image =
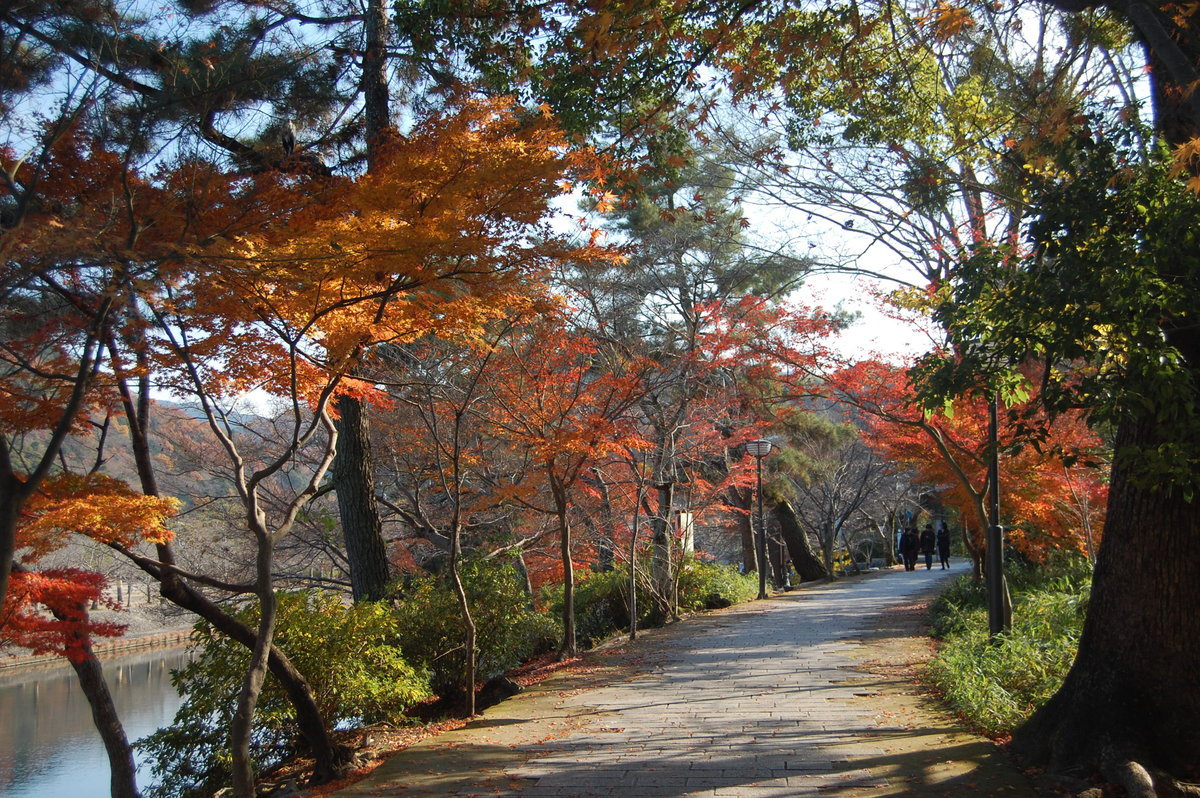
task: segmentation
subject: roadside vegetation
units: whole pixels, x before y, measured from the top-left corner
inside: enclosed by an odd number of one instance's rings
[[[1011,630],[989,640],[985,585],[967,576],[960,577],[934,604],[934,636],[941,641],[940,650],[929,666],[929,676],[945,697],[971,726],[992,737],[1006,737],[1059,689],[1075,657],[1091,587],[1091,572],[1085,559],[1075,557],[1044,564],[1012,563],[1006,573],[1013,600],[1013,624]]]
[[[400,584],[392,604],[369,602],[348,605],[326,591],[299,591],[280,594],[277,643],[305,675],[324,714],[343,733],[373,726],[414,726],[459,713],[462,702],[463,651],[459,634],[456,598],[445,581],[429,575]],[[184,702],[173,724],[136,743],[149,760],[155,783],[146,793],[154,797],[211,795],[230,779],[230,760],[224,746],[233,706],[226,698],[236,692],[250,652],[201,621],[192,634],[193,660],[173,678]],[[477,671],[483,681],[552,654],[558,648],[561,591],[548,590],[538,609],[522,594],[518,574],[509,564],[475,559],[463,567],[464,582],[478,630]],[[582,580],[576,597],[581,639],[589,646],[628,629],[628,568],[592,573]],[[268,675],[251,752],[259,774],[268,775],[291,760],[306,756],[300,727],[281,687]],[[688,560],[681,566],[680,609],[691,611],[728,606],[755,598],[758,580],[727,566]],[[246,609],[245,620],[254,621],[255,610]],[[644,627],[649,612],[639,612]],[[644,608],[651,605],[643,592]]]

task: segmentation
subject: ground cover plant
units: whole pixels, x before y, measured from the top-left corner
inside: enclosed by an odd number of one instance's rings
[[[1006,737],[1059,689],[1075,657],[1091,587],[1090,571],[1083,559],[1075,558],[1048,565],[1013,565],[1006,569],[1014,605],[1012,630],[989,639],[984,584],[964,575],[934,603],[934,635],[942,642],[928,669],[931,680],[969,724],[991,737]]]
[[[628,630],[630,621],[629,596],[629,567],[622,566],[606,571],[589,572],[581,579],[576,592],[576,630],[579,646],[589,648],[608,637]],[[647,622],[651,607],[650,595],[643,585],[639,585],[637,600],[639,628]],[[551,614],[560,612],[563,600],[563,591],[561,585],[551,585],[543,593]]]

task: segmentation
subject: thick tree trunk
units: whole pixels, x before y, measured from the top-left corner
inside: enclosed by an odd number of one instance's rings
[[[343,395],[336,401],[337,451],[331,477],[336,493],[350,573],[354,601],[376,601],[386,597],[391,574],[376,497],[368,418],[363,403],[355,397]],[[382,0],[368,0],[364,17],[364,48],[360,89],[363,93],[368,172],[374,168],[382,139],[390,129],[390,96],[387,78],[387,49],[389,34],[387,3]]]
[[[1194,682],[1200,663],[1200,586],[1200,502],[1134,477],[1135,457],[1127,457],[1129,446],[1157,444],[1152,421],[1122,423],[1117,439],[1105,533],[1099,549],[1089,609],[1076,660],[1061,690],[1014,735],[1013,747],[1021,756],[1054,772],[1103,772],[1112,780],[1122,779],[1131,760],[1183,776],[1200,763],[1200,693]]]
[[[388,4],[385,0],[368,0],[364,17],[364,31],[365,47],[362,57],[361,89],[364,97],[364,111],[368,154],[368,170],[373,169],[377,160],[379,139],[390,127],[390,93],[387,75],[389,33]]]
[[[616,543],[614,535],[617,525],[608,484],[598,469],[593,469],[589,481],[599,494],[600,502],[600,528],[595,530],[595,539],[597,550],[597,559],[595,570],[601,572],[611,571],[614,567]]]
[[[752,491],[734,487],[729,489],[730,504],[746,512],[736,514],[735,517],[741,548],[742,572],[748,573],[757,571],[757,555],[752,527],[753,497]]]
[[[101,664],[93,652],[89,640],[81,637],[75,641],[83,653],[70,660],[80,686],[88,701],[95,726],[104,744],[110,768],[110,793],[113,798],[139,798],[136,780],[136,767],[131,747],[102,672]]]
[[[656,484],[655,489],[658,497],[657,510],[651,520],[652,540],[652,566],[653,604],[650,615],[650,624],[655,625],[664,623],[675,616],[673,552],[672,537],[670,525],[674,483],[670,482]]]
[[[375,495],[373,466],[369,435],[369,421],[362,403],[353,397],[343,396],[337,400],[337,453],[332,472],[332,480],[335,487],[350,573],[354,602],[386,599],[391,574]]]
[[[24,486],[20,479],[6,467],[5,472],[0,477],[0,606],[2,606],[7,595],[9,583],[14,561],[16,532],[20,519],[20,513],[26,497],[23,493]],[[7,440],[0,440],[0,445],[7,447]]]
[[[799,577],[802,582],[814,581],[827,578],[829,574],[812,549],[807,535],[800,525],[794,510],[788,501],[781,501],[775,504],[774,512],[790,557]]]

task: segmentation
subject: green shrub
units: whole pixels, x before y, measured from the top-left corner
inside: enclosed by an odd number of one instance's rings
[[[1070,563],[1066,568],[1018,568],[1010,581],[1014,607],[1012,629],[994,640],[989,639],[984,588],[964,576],[935,603],[934,632],[944,640],[937,656],[930,664],[930,676],[949,700],[975,727],[991,735],[1007,734],[1058,690],[1075,656],[1091,583],[1084,569]]]
[[[626,631],[629,626],[629,571],[627,565],[609,571],[585,573],[575,586],[575,614],[577,643],[582,648],[588,648],[608,637]],[[735,567],[700,561],[693,557],[686,557],[679,567],[678,594],[680,612],[692,612],[729,606],[756,598],[758,589],[756,575],[740,575]],[[562,618],[563,585],[547,586],[542,595],[542,602],[547,608],[547,613],[555,619]],[[647,625],[653,605],[649,594],[640,577],[636,599],[639,626]],[[646,574],[649,568],[639,564],[639,575]]]
[[[688,558],[681,565],[679,580],[679,606],[681,611],[698,611],[729,606],[754,599],[758,594],[758,579],[756,574],[740,574],[735,566],[730,566]]]
[[[324,592],[281,593],[275,641],[309,682],[326,722],[332,726],[398,719],[406,708],[430,695],[427,680],[406,662],[396,644],[399,628],[388,607],[370,603],[346,606],[339,597]],[[154,796],[210,795],[230,781],[231,756],[227,748],[229,728],[251,652],[243,646],[219,635],[211,626],[200,622],[192,632],[193,661],[173,675],[173,683],[184,700],[171,725],[137,742],[137,747],[148,754],[157,786],[146,792]],[[293,754],[298,735],[293,709],[277,682],[268,674],[257,705],[251,745],[253,758],[260,771]],[[258,622],[257,606],[238,613],[239,619],[253,627]]]
[[[1082,593],[1086,595],[1090,589],[1092,570],[1091,564],[1084,558],[1073,555],[1060,555],[1042,563],[1011,562],[1006,564],[1005,573],[1011,590],[1017,592],[1047,590],[1063,593]]]
[[[592,647],[606,638],[627,630],[629,626],[629,570],[626,565],[607,571],[582,573],[575,587],[575,615],[577,644],[582,648]],[[548,614],[561,624],[563,600],[563,585],[548,586],[541,596]],[[651,608],[650,598],[643,585],[639,585],[636,598],[639,624],[644,623]]]
[[[476,672],[480,681],[514,667],[535,654],[553,648],[557,633],[553,620],[533,610],[515,569],[509,565],[491,561],[471,560],[462,564],[461,573],[476,631]],[[456,595],[446,580],[438,575],[414,578],[405,587],[395,611],[400,629],[400,645],[407,659],[428,672],[432,689],[442,697],[461,695],[466,662],[461,613]]]

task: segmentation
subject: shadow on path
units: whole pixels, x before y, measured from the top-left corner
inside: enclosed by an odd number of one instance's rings
[[[960,731],[939,705],[912,682],[918,667],[930,654],[926,616],[928,600],[960,571],[919,572],[887,571],[812,587],[692,618],[642,636],[635,644],[613,643],[590,659],[583,672],[558,676],[492,708],[468,726],[423,741],[388,758],[364,780],[333,794],[341,796],[473,796],[498,795],[561,798],[568,796],[744,796],[751,798],[774,796],[1037,796],[1022,775],[993,743]]]

